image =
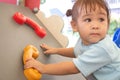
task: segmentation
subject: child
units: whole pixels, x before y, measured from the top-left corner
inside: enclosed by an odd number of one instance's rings
[[[107,34],[107,33],[109,26],[109,18],[110,20],[109,10],[105,1],[103,0],[77,0],[74,4],[73,6],[71,16],[72,14],[72,19],[71,24],[73,31],[79,32],[80,38],[77,43],[75,47],[67,48],[56,48],[50,47],[45,44],[43,44],[42,43],[41,48],[45,49],[44,54],[58,54],[64,56],[73,58],[73,60],[71,61],[66,61],[53,64],[44,64],[38,61],[33,59],[29,59],[24,67],[27,68],[33,67],[33,68],[37,69],[40,73],[44,74],[57,75],[61,75],[74,74],[81,73],[86,77],[87,77],[92,74],[96,79],[97,80],[120,80],[120,50]]]

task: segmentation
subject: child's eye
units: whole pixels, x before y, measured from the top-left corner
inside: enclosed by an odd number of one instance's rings
[[[87,22],[91,22],[91,20],[92,19],[88,18],[83,21]]]
[[[104,18],[99,18],[99,21],[102,22],[104,21]]]

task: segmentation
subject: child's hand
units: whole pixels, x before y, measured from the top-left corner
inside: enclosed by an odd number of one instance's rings
[[[33,58],[31,58],[27,60],[25,66],[24,64],[24,69],[31,68],[33,68],[37,70],[41,73],[42,73],[44,65],[44,64],[41,63]]]
[[[54,48],[49,46],[45,44],[41,44],[40,46],[43,50],[45,55],[46,54],[57,54],[57,48]]]

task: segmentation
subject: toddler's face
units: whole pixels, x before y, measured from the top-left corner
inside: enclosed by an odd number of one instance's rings
[[[86,10],[84,10],[80,11],[79,16],[77,20],[76,29],[76,31],[78,31],[83,42],[83,44],[88,45],[95,43],[96,43],[101,40],[105,37],[108,29],[108,23],[107,14],[105,10],[101,8],[98,8],[97,5],[95,10],[89,10],[89,8],[88,8],[86,13]]]

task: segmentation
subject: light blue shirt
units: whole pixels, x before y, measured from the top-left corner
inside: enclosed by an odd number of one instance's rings
[[[111,40],[111,38],[107,35],[104,39],[97,43],[96,44],[92,44],[88,46],[83,45],[80,39],[78,41],[74,49],[74,53],[77,58],[73,59],[73,61],[75,65],[79,70],[85,77],[90,76],[88,75],[93,74],[96,78],[98,80],[120,80],[120,48],[117,47],[115,43]]]

